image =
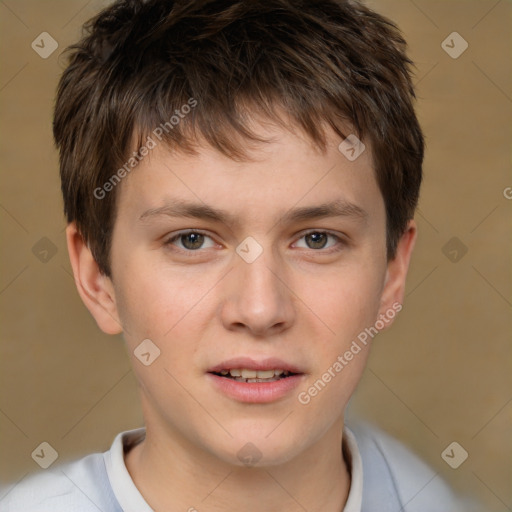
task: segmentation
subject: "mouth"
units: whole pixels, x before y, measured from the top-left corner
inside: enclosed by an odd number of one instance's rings
[[[241,368],[239,369],[225,369],[218,372],[208,372],[220,377],[233,380],[237,382],[248,383],[269,383],[292,377],[299,374],[281,369],[259,370]]]
[[[306,378],[306,374],[299,367],[291,365],[277,358],[271,358],[258,361],[252,358],[242,357],[223,362],[209,369],[207,373],[214,388],[224,395],[239,402],[254,403],[269,403],[290,397],[293,391]]]

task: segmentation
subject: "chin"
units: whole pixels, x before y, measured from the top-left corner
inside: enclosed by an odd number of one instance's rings
[[[209,446],[209,451],[219,459],[227,464],[240,467],[263,467],[280,465],[290,461],[300,453],[305,440],[297,437],[291,433],[289,428],[279,431],[272,432],[278,423],[274,422],[272,426],[263,432],[248,432],[249,429],[229,430],[233,437],[228,439],[220,446]]]

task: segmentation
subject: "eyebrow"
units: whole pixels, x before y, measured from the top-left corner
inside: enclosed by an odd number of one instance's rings
[[[193,218],[197,219],[214,221],[230,225],[235,225],[239,222],[237,216],[230,213],[225,210],[214,208],[205,204],[189,202],[181,199],[170,199],[170,203],[158,208],[148,209],[140,216],[139,220],[144,221],[160,216]],[[361,221],[365,221],[369,214],[363,209],[355,204],[340,199],[318,205],[294,208],[283,214],[279,219],[278,223],[287,223],[331,217],[346,217]]]

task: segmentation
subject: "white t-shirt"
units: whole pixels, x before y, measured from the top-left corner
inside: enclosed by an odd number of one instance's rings
[[[475,510],[469,502],[457,499],[439,476],[398,442],[382,432],[366,424],[360,424],[354,429],[345,428],[343,450],[351,475],[351,483],[348,499],[343,512],[462,512]],[[78,460],[26,476],[20,481],[0,489],[0,512],[153,512],[135,485],[126,467],[124,455],[145,437],[145,428],[119,432],[108,451],[89,455]]]

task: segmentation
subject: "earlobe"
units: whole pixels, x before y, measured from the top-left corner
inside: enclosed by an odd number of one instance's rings
[[[395,310],[402,305],[404,297],[406,279],[409,267],[411,257],[417,237],[417,228],[414,220],[410,220],[404,233],[401,237],[398,244],[395,256],[392,260],[388,261],[385,281],[381,298],[381,305],[379,313],[381,315],[391,310]]]
[[[102,331],[108,334],[118,334],[123,331],[118,314],[114,290],[111,279],[101,273],[97,264],[89,248],[78,231],[75,223],[70,223],[66,229],[66,236],[69,255],[75,281],[79,295]]]

